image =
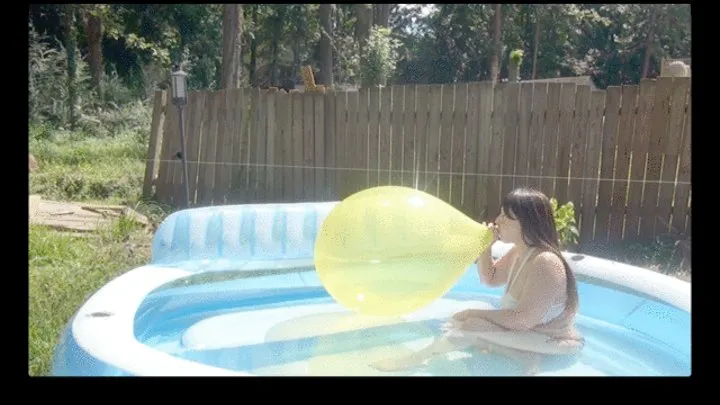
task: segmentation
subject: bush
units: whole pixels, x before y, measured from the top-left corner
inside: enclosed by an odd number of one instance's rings
[[[556,229],[559,234],[561,249],[565,250],[573,247],[579,242],[579,234],[576,223],[576,220],[573,202],[568,202],[562,206],[558,207],[557,199],[551,197],[551,202],[554,214],[554,218]]]

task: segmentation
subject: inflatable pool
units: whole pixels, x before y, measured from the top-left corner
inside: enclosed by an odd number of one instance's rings
[[[440,325],[453,313],[469,307],[494,307],[503,290],[482,285],[473,266],[443,298],[397,322],[351,315],[329,297],[314,272],[312,255],[317,228],[336,203],[299,203],[208,207],[178,211],[163,221],[154,238],[151,264],[131,270],[108,283],[86,301],[68,323],[55,350],[52,374],[58,376],[213,376],[340,375],[481,376],[516,375],[522,370],[508,358],[472,351],[454,352],[432,361],[427,367],[395,373],[383,373],[367,366],[371,361],[423,347],[441,332]],[[588,340],[583,352],[571,359],[549,359],[540,364],[539,376],[689,376],[691,372],[691,304],[689,283],[637,267],[593,257],[567,253],[567,258],[578,276],[581,311],[577,324]],[[492,249],[494,257],[504,254],[511,246],[496,242]]]

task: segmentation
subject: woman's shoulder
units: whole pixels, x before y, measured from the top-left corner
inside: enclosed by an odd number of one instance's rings
[[[534,255],[533,262],[533,267],[535,267],[536,271],[532,272],[537,277],[548,278],[557,281],[564,281],[565,277],[566,277],[565,266],[562,259],[555,253],[551,251],[539,251]]]

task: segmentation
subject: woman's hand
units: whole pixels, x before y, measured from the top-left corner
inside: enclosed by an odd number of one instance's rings
[[[497,225],[493,223],[489,223],[488,226],[492,231],[493,233],[493,238],[491,244],[493,244],[499,240],[499,236],[498,227]]]
[[[477,316],[477,310],[469,309],[457,313],[452,316],[453,320],[460,322],[464,322],[472,318]]]
[[[485,250],[475,259],[474,263],[478,263],[478,262],[483,254],[487,254],[491,249],[494,244],[499,240],[499,234],[497,225],[493,224],[494,223],[490,223],[486,225],[491,229],[493,233],[493,237],[491,242]]]

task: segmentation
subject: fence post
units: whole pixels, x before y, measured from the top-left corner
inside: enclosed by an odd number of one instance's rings
[[[155,91],[151,127],[149,138],[149,143],[146,161],[146,168],[144,178],[142,194],[143,198],[151,198],[158,157],[158,146],[162,144],[162,135],[161,131],[165,113],[166,96],[166,92],[161,90]]]

